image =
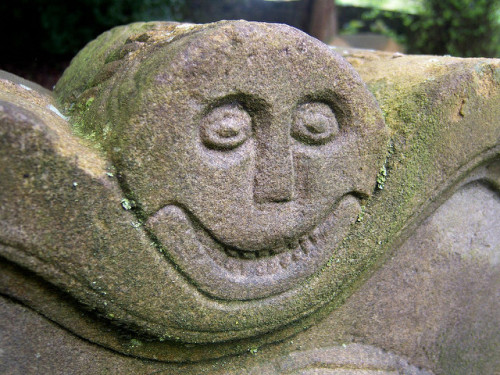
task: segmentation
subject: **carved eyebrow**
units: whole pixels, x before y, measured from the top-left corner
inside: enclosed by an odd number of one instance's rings
[[[265,99],[260,98],[255,95],[242,92],[234,92],[226,95],[211,99],[208,99],[206,108],[203,112],[203,116],[207,114],[215,108],[221,106],[234,104],[239,105],[246,111],[251,115],[258,112],[267,111],[270,106]]]
[[[335,91],[329,88],[318,90],[304,94],[300,99],[298,104],[309,102],[322,102],[329,105],[337,105],[341,100],[338,94],[335,93]]]

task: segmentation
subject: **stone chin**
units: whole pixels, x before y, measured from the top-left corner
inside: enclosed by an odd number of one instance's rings
[[[278,245],[256,251],[247,249],[238,249],[219,240],[205,228],[198,218],[186,209],[174,204],[165,206],[148,219],[146,226],[151,234],[158,239],[167,255],[192,282],[203,292],[213,297],[225,300],[246,300],[263,298],[282,293],[303,281],[321,268],[334,253],[334,250],[347,233],[351,224],[355,221],[360,210],[358,199],[352,194],[346,194],[337,200],[327,216],[307,232],[298,232],[294,238],[282,239]]]

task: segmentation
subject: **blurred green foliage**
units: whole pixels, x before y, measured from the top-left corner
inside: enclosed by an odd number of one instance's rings
[[[3,0],[0,4],[0,13],[4,18],[0,25],[4,42],[4,47],[9,52],[2,57],[11,61],[20,60],[34,56],[41,59],[58,59],[71,58],[88,42],[104,31],[114,26],[137,21],[160,20],[182,20],[185,4],[184,0],[32,0]]]
[[[394,11],[412,14],[417,14],[421,12],[421,4],[422,0],[335,0],[336,5],[341,6],[350,6],[368,8],[377,8],[375,9]]]
[[[368,32],[387,36],[395,40],[398,44],[407,46],[406,45],[408,41],[407,34],[406,25],[412,22],[416,19],[416,16],[410,14],[372,8],[373,9],[364,9],[357,14],[358,19],[352,19],[342,27],[341,32],[343,34],[356,34],[362,32]],[[351,17],[355,15],[352,13]]]
[[[346,24],[341,31],[342,33],[371,32],[385,35],[391,37],[401,44],[405,45],[408,53],[446,55],[466,57],[500,57],[500,0],[422,0],[420,13],[419,15],[375,9],[364,9],[359,18]]]
[[[89,41],[113,26],[137,21],[160,20],[182,20],[192,18],[198,2],[207,5],[217,3],[188,0],[1,0],[0,4],[0,29],[4,51],[0,56],[0,61],[21,64],[37,59],[41,61],[59,61],[71,58]],[[419,9],[417,14],[413,11],[394,11],[364,8],[362,14],[344,25],[343,32],[351,32],[368,31],[386,35],[395,39],[398,43],[406,45],[408,53],[445,54],[468,57],[475,56],[500,57],[500,0],[420,0],[419,2],[413,1],[412,9]],[[228,0],[226,7],[243,7],[252,10],[258,14],[255,0]],[[378,0],[370,2],[379,5],[385,3]],[[346,7],[339,7],[339,13]]]
[[[439,54],[449,54],[455,56],[472,57],[477,56],[494,57],[500,55],[500,25],[499,18],[500,0],[423,0],[423,12],[419,18],[412,22],[407,21],[406,25],[413,37],[408,39],[412,48],[422,53]]]

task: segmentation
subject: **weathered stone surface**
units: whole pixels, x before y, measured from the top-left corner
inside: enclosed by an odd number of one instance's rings
[[[39,217],[27,218],[33,207],[5,204],[4,213],[6,256],[57,283],[76,298],[102,314],[160,340],[171,339],[195,343],[226,341],[267,333],[303,317],[327,302],[306,281],[326,264],[360,212],[359,200],[369,196],[374,189],[376,175],[384,157],[386,134],[379,108],[357,74],[325,45],[287,26],[231,22],[202,26],[162,24],[134,25],[107,33],[80,53],[57,86],[58,99],[67,106],[73,128],[92,142],[104,155],[89,149],[76,156],[81,159],[109,157],[113,168],[91,174],[59,155],[45,121],[36,118],[16,119],[18,101],[12,97],[5,108],[6,158],[17,160],[14,168],[7,170],[5,201],[28,194],[15,178],[26,173],[21,159],[34,166],[54,160],[54,168],[40,173],[56,173],[67,181],[47,179],[49,199],[29,197],[37,204],[46,204],[41,213],[61,222],[57,225]],[[13,133],[20,121],[43,129],[33,142],[45,142],[46,155],[29,154],[21,147],[23,136]],[[67,276],[54,276],[21,258],[34,252],[51,267],[61,268]],[[352,281],[351,273],[338,270],[338,280]],[[24,226],[29,234],[16,238],[17,230]],[[140,28],[150,30],[138,35],[134,33]]]
[[[369,196],[385,142],[382,122],[373,100],[354,73],[324,46],[289,28],[269,25],[257,27],[242,22],[218,25],[183,27],[185,34],[164,36],[160,30],[135,39],[146,40],[134,55],[125,55],[115,74],[115,80],[97,93],[95,103],[82,117],[84,131],[109,153],[148,228],[164,247],[175,263],[202,291],[216,298],[228,300],[248,300],[276,295],[304,280],[326,263],[335,241],[343,237],[342,231],[356,218],[359,207],[352,196]],[[313,232],[331,232],[327,225],[339,227],[338,238],[325,239],[329,245],[312,244],[322,239],[309,238]],[[102,120],[96,112],[105,106],[112,107],[104,112],[107,117]],[[92,91],[93,87],[80,94],[86,101]],[[262,43],[270,39],[273,43],[262,49]],[[60,92],[66,92],[63,76]],[[316,121],[326,128],[314,128]]]
[[[109,373],[112,362],[116,373],[221,374],[337,373],[470,374],[496,373],[499,369],[500,301],[498,214],[500,183],[500,64],[497,60],[447,58],[340,51],[356,69],[380,104],[387,128],[383,124],[376,104],[357,74],[325,46],[286,26],[225,22],[209,25],[137,24],[107,32],[81,52],[58,85],[55,98],[8,77],[0,80],[2,107],[0,138],[1,169],[0,216],[1,292],[13,300],[4,302],[4,316],[11,317],[1,344],[8,363],[24,358],[12,373],[37,373],[28,364],[31,351],[43,352],[43,368],[53,373],[65,373],[54,360],[75,350],[83,354],[69,367],[76,373]],[[51,332],[70,349],[58,351],[37,340],[23,350],[22,322],[12,317],[22,314],[37,336]],[[87,341],[79,340],[32,312],[36,311]],[[188,365],[167,362],[202,361]],[[115,352],[137,357],[131,361]]]

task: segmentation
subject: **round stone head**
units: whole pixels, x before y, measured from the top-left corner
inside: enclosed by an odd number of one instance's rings
[[[152,47],[146,58],[134,67],[115,91],[118,105],[127,111],[126,121],[119,126],[119,147],[114,146],[114,159],[125,182],[142,209],[149,230],[161,243],[169,257],[199,289],[217,298],[242,300],[260,298],[283,292],[308,277],[328,260],[337,242],[358,213],[358,199],[369,195],[372,191],[385,144],[385,130],[377,105],[354,70],[327,46],[296,30],[282,25],[260,24],[239,21],[215,24],[204,28],[202,33],[195,29],[163,45]]]

